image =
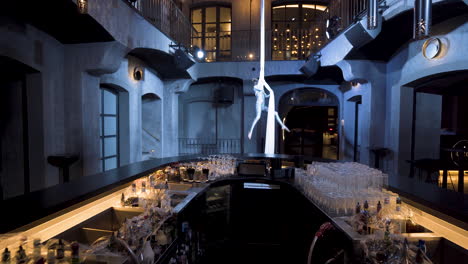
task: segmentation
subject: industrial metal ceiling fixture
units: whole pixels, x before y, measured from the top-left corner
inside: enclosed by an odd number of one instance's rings
[[[426,38],[430,36],[430,29],[432,21],[432,0],[415,0],[414,7],[414,14],[413,35],[413,39],[417,40]]]
[[[378,9],[378,1],[376,0],[370,0],[368,1],[367,16],[367,29],[370,30],[376,29],[378,26],[378,14],[379,16]]]

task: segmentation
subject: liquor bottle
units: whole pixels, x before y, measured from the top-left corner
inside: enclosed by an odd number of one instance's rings
[[[55,263],[55,247],[52,245],[50,245],[47,250],[47,262],[48,264],[52,264]]]
[[[357,204],[355,208],[355,214],[360,214],[361,212],[361,206],[359,202],[357,202]]]
[[[409,246],[408,241],[405,237],[403,244],[403,247],[401,259],[401,264],[409,264],[411,263],[409,259]]]
[[[137,190],[136,187],[136,183],[132,183],[131,189],[132,191],[132,193],[135,197],[137,194],[136,195]]]
[[[152,173],[149,177],[149,181],[151,189],[152,187],[153,189],[156,183],[155,182],[155,177]]]
[[[15,255],[16,263],[21,264],[27,263],[27,259],[28,260],[26,252],[21,245],[20,245],[18,250]]]
[[[376,209],[377,207],[376,211],[377,209],[377,214],[379,214],[382,209],[382,205],[379,199]]]
[[[73,242],[71,245],[71,262],[72,264],[76,264],[80,263],[79,256],[79,244],[77,242]]]
[[[427,249],[426,245],[425,240],[419,240],[418,243],[418,248],[420,248],[425,255],[427,253]]]
[[[398,196],[396,199],[396,202],[394,214],[393,218],[395,219],[395,233],[399,234],[407,232],[406,231],[406,222],[405,218],[402,213],[401,208],[402,201],[401,200]]]
[[[11,260],[11,252],[7,249],[9,248],[5,248],[4,252],[2,254],[1,263],[4,264],[10,264]]]
[[[369,205],[367,200],[365,200],[363,208],[364,208],[363,213],[363,220],[364,224],[363,229],[364,234],[370,234],[371,230],[369,223],[370,221]]]
[[[35,239],[33,242],[33,250],[32,259],[30,263],[35,264],[40,264],[45,262],[45,261],[41,254],[41,244],[40,239]]]
[[[66,263],[65,259],[65,247],[63,242],[62,239],[59,239],[58,245],[56,247],[56,260],[58,264],[62,263]]]
[[[123,192],[122,191],[120,202],[122,207],[126,206],[125,205],[125,196]]]
[[[385,221],[385,226],[384,239],[385,241],[389,241],[390,239],[390,228],[391,220],[387,218]]]

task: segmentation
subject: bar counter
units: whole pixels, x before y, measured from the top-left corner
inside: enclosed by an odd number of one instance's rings
[[[184,156],[160,159],[154,159],[133,164],[99,174],[85,177],[70,182],[1,202],[0,209],[4,212],[9,212],[10,217],[2,217],[1,233],[10,232],[12,237],[21,234],[30,238],[39,238],[44,241],[57,236],[99,214],[114,207],[119,200],[124,190],[128,188],[132,182],[153,172],[157,169],[179,162],[186,162],[199,160],[197,156]],[[226,186],[243,194],[250,194],[258,189],[282,189],[294,200],[295,204],[273,199],[272,203],[279,202],[284,210],[280,218],[289,225],[297,225],[294,229],[301,235],[291,235],[297,242],[296,249],[291,251],[306,256],[310,244],[319,225],[330,221],[339,233],[339,237],[346,240],[341,245],[346,252],[347,258],[351,259],[356,255],[355,248],[367,237],[356,232],[344,217],[337,217],[319,206],[298,188],[293,177],[244,177],[237,175],[205,183],[169,183],[169,189],[187,195],[184,199],[174,207],[173,212],[180,215],[178,221],[188,221],[197,209],[187,209],[206,200],[207,193],[214,189]],[[468,231],[464,228],[446,221],[449,217],[444,219],[429,213],[419,208],[414,207],[417,203],[407,200],[406,205],[414,210],[417,223],[432,231],[427,233],[404,234],[411,242],[422,238],[429,241],[428,245],[433,251],[435,246],[443,249],[454,256],[438,256],[440,263],[446,263],[455,256],[464,260],[468,259]],[[280,155],[265,156],[261,154],[237,155],[236,159],[269,159],[272,167],[278,164],[278,160],[286,160],[302,163],[304,159],[296,156]],[[8,239],[8,234],[0,243],[0,248],[16,246],[16,238]],[[269,208],[275,208],[268,200],[263,200],[258,193],[254,197],[259,197],[259,204]],[[243,207],[248,197],[242,197],[238,196],[237,201],[231,202]],[[232,212],[237,218],[245,213]],[[158,263],[168,263],[169,259],[161,259]],[[314,219],[314,224],[306,223],[308,219]],[[255,184],[251,191],[247,184]],[[297,258],[298,264],[306,258]],[[233,235],[238,241],[242,239]]]

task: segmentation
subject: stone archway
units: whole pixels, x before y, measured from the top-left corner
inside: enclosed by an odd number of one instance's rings
[[[338,141],[338,125],[340,104],[338,97],[331,92],[324,89],[305,87],[292,90],[286,93],[280,98],[279,103],[278,111],[286,125],[292,131],[289,133],[283,132],[279,134],[280,150],[281,153],[290,154],[296,154],[321,158],[338,159]]]

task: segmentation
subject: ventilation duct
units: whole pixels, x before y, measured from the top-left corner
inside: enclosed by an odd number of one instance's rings
[[[432,20],[432,0],[415,0],[414,11],[413,39],[421,39],[429,37]]]
[[[369,30],[373,30],[377,28],[378,26],[378,0],[370,0],[368,1],[367,16],[367,29]],[[417,1],[419,0],[415,0]]]

